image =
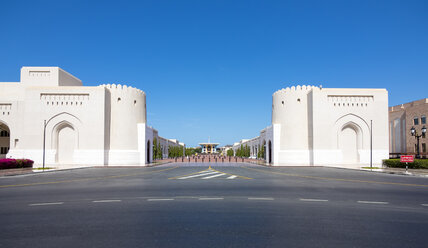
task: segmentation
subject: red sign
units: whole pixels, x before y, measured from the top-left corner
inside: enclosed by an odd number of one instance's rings
[[[407,162],[411,163],[414,162],[414,156],[412,155],[402,155],[400,158],[400,162]]]

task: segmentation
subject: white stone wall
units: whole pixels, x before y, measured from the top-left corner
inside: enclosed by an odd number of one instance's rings
[[[272,99],[272,125],[260,132],[260,136],[250,140],[245,140],[234,144],[234,150],[245,144],[251,145],[255,142],[262,144],[266,141],[266,161],[270,161],[273,165],[298,166],[325,165],[345,167],[351,167],[367,165],[370,163],[370,155],[371,129],[373,134],[372,143],[372,160],[374,165],[380,165],[383,159],[388,158],[388,92],[384,89],[328,89],[311,86],[295,86],[274,92]],[[272,148],[270,156],[269,155],[270,143]]]
[[[119,85],[103,85],[96,87],[84,87],[79,79],[57,67],[22,67],[21,72],[21,83],[0,83],[0,123],[10,128],[10,150],[6,157],[21,158],[28,158],[35,161],[35,166],[41,166],[43,162],[43,150],[44,124],[46,120],[45,146],[46,144],[45,161],[46,165],[55,167],[81,165],[89,166],[104,165],[144,165],[152,161],[152,143],[157,131],[146,125],[146,98],[143,91],[130,87]],[[150,142],[150,147],[146,146]]]

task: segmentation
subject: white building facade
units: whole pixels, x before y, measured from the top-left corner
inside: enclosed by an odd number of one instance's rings
[[[274,165],[307,166],[323,165],[345,167],[352,167],[368,165],[372,159],[374,165],[380,165],[383,159],[388,159],[388,92],[384,89],[344,89],[324,88],[312,86],[295,86],[280,90],[273,94],[272,111],[272,125],[262,131],[260,136],[234,145],[234,149],[241,145],[249,145],[252,151],[264,146],[266,162]],[[253,157],[258,152],[252,152]]]
[[[85,165],[89,166],[112,165],[145,165],[153,161],[153,141],[157,136],[159,140],[166,140],[158,136],[158,131],[147,125],[146,104],[146,96],[144,92],[138,89],[118,84],[110,84],[91,87],[83,86],[80,80],[58,67],[22,67],[20,82],[6,83],[0,83],[0,128],[8,133],[5,143],[9,143],[8,152],[3,156],[9,158],[27,158],[35,161],[35,166],[40,166],[43,162],[43,148],[45,144],[45,164],[57,167],[64,165]],[[170,145],[184,146],[178,142],[166,142]]]

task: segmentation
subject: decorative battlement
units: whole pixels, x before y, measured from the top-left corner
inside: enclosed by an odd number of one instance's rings
[[[311,85],[301,85],[303,86],[298,85],[297,86],[287,87],[288,88],[283,88],[275,92],[273,95],[284,93],[289,93],[294,92],[303,91],[307,92],[313,89],[314,88],[319,88],[319,87]]]
[[[146,95],[144,94],[146,93],[141,90],[134,87],[129,86],[125,85],[117,84],[101,84],[103,85],[99,85],[99,87],[104,87],[113,90],[133,91],[139,94]]]
[[[10,104],[2,104],[4,103],[0,104],[0,115],[10,115],[10,112],[12,108],[12,105]]]
[[[44,102],[47,106],[80,106],[89,101],[89,94],[85,93],[41,93],[40,96],[40,100]]]
[[[346,107],[344,106],[351,107],[367,107],[370,103],[374,101],[374,97],[370,95],[329,95],[327,96],[328,102],[332,103],[333,106],[338,107]]]

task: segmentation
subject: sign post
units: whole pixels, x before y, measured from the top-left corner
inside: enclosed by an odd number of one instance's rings
[[[406,165],[406,174],[408,169],[408,165],[409,161],[410,163],[414,162],[414,156],[412,155],[401,155],[400,158],[400,162],[404,163],[405,161]]]

